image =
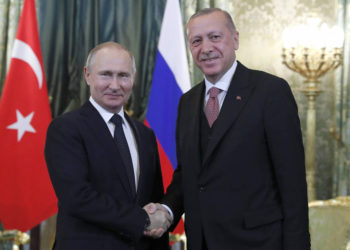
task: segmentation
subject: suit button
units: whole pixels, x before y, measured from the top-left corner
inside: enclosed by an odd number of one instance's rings
[[[204,186],[200,186],[199,190],[200,192],[204,192],[205,191],[205,187]]]

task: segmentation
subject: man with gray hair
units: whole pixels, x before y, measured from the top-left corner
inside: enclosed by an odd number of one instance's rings
[[[283,79],[264,72],[249,69],[236,60],[235,52],[239,46],[239,34],[229,14],[221,9],[212,8],[202,10],[192,16],[187,25],[187,37],[193,60],[204,75],[204,80],[182,96],[179,103],[176,131],[177,160],[178,164],[171,183],[162,202],[163,206],[158,204],[149,204],[147,208],[149,212],[168,209],[173,215],[175,226],[185,212],[185,228],[189,250],[233,250],[310,250],[310,238],[308,228],[308,209],[304,159],[304,152],[297,106],[288,83]],[[158,233],[150,231],[150,236]]]
[[[162,233],[167,229],[170,223],[169,214],[161,211],[149,215],[143,207],[150,202],[158,202],[163,196],[163,185],[156,140],[153,131],[142,124],[132,119],[124,112],[123,106],[130,97],[136,72],[134,59],[130,52],[120,45],[114,42],[106,42],[95,47],[89,54],[84,70],[86,81],[90,88],[91,97],[80,109],[65,114],[53,120],[48,129],[45,150],[45,156],[49,172],[58,200],[58,211],[56,236],[54,250],[73,250],[82,249],[86,250],[107,249],[163,250],[168,249],[169,244],[167,234],[157,240],[144,235],[145,231],[153,230]]]

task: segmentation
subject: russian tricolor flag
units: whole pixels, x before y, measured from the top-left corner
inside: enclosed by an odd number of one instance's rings
[[[191,86],[190,81],[183,28],[179,0],[168,0],[165,9],[160,34],[158,47],[148,105],[145,123],[149,125],[155,132],[158,142],[158,146],[162,169],[164,189],[170,184],[173,172],[177,165],[176,155],[175,134],[177,111],[178,102],[182,94],[190,89]]]

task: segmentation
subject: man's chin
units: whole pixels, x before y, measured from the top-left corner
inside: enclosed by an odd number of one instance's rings
[[[220,71],[220,65],[219,65],[216,63],[205,63],[207,64],[202,64],[200,68],[205,75],[214,75],[219,73]]]
[[[122,102],[106,102],[104,105],[105,109],[106,109],[111,112],[114,113],[115,113],[119,112],[122,106],[123,106]]]
[[[108,95],[110,96],[106,96],[104,97],[104,101],[106,104],[115,105],[119,105],[122,101],[123,103],[123,96],[116,96]]]
[[[210,69],[212,70],[204,70],[202,71],[203,73],[210,82],[210,79],[214,79],[221,73],[217,70]]]

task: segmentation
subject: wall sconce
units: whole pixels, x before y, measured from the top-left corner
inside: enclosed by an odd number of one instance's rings
[[[283,64],[293,71],[298,73],[305,77],[304,86],[301,90],[306,96],[308,101],[307,110],[306,153],[305,151],[306,165],[306,175],[308,186],[308,193],[309,201],[315,200],[316,196],[315,183],[315,140],[316,118],[315,104],[316,98],[320,93],[319,84],[319,78],[328,72],[338,67],[342,62],[342,50],[344,37],[344,33],[339,27],[335,26],[331,28],[321,21],[317,16],[313,15],[307,19],[306,23],[298,26],[287,28],[283,33]]]

